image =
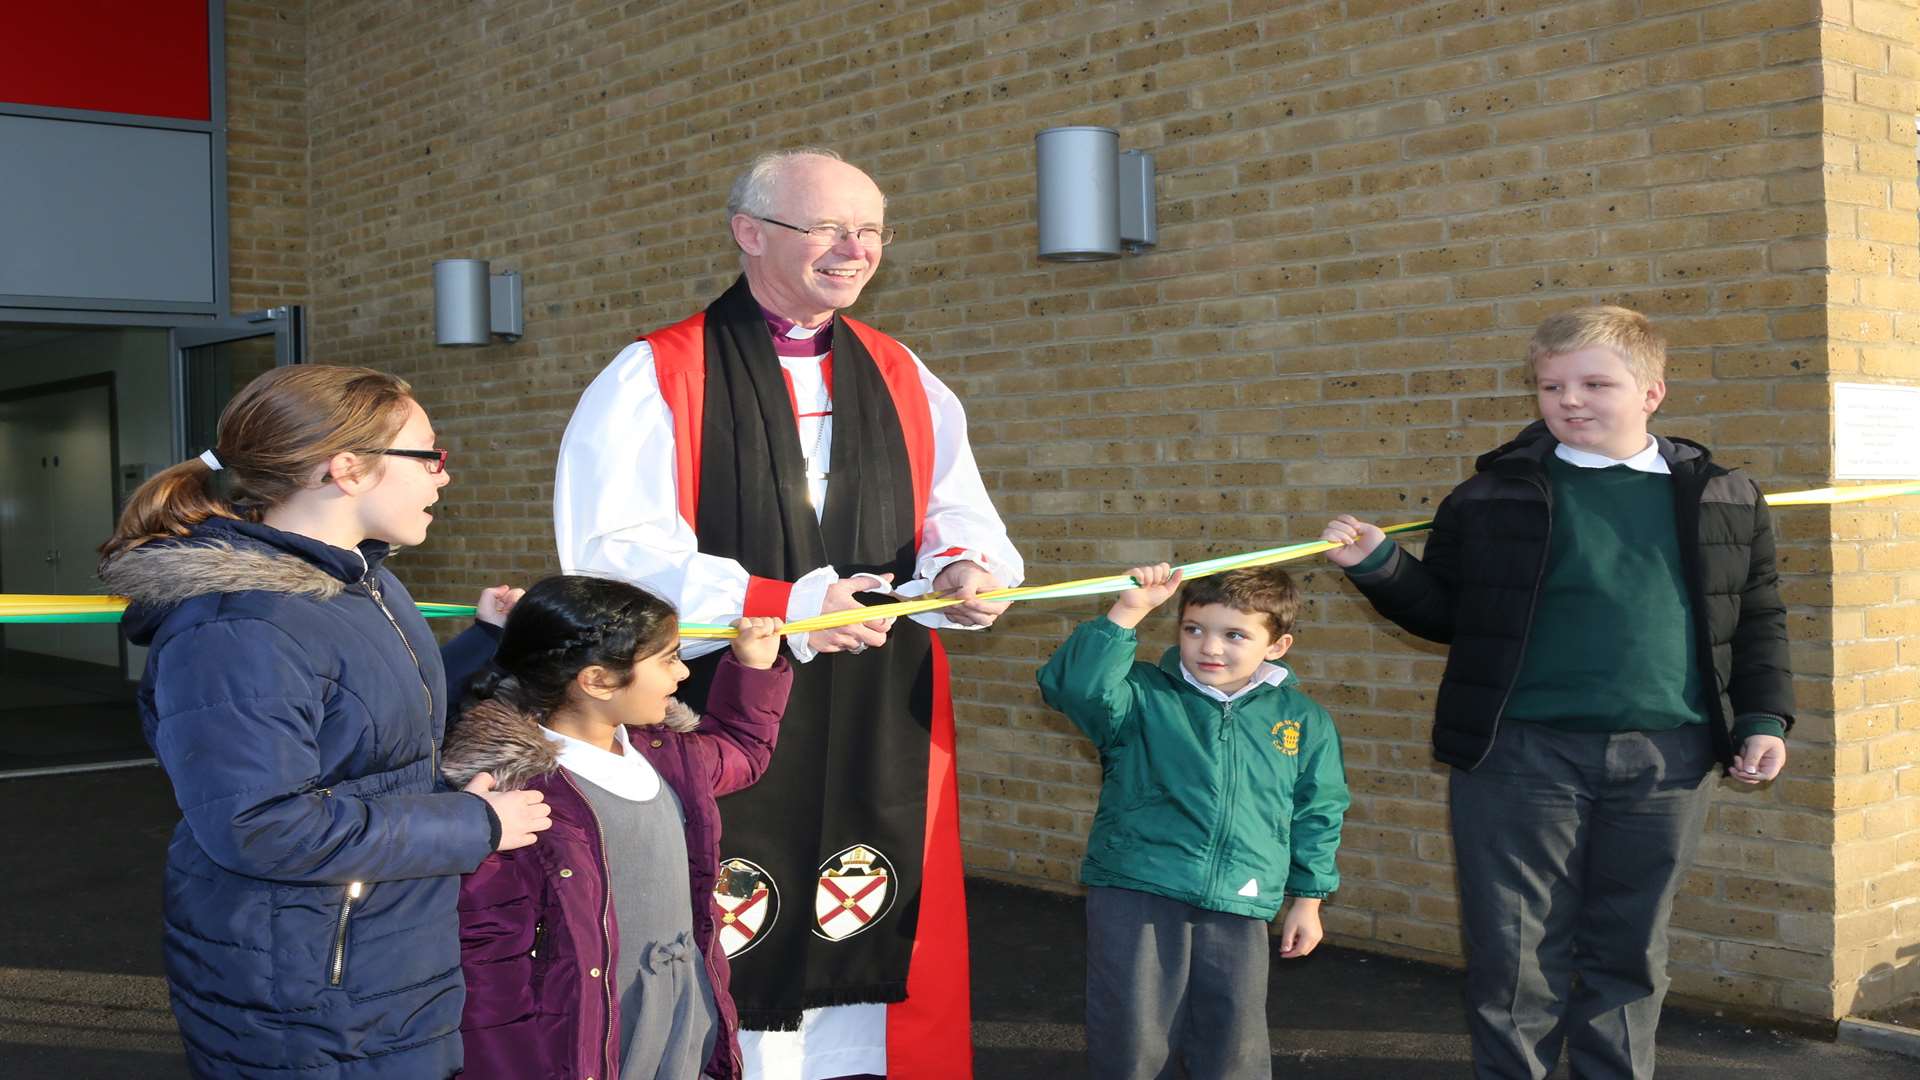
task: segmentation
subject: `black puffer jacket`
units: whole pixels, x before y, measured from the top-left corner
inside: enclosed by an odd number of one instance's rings
[[[1378,567],[1349,577],[1381,613],[1414,635],[1452,645],[1438,695],[1433,740],[1437,759],[1470,771],[1490,750],[1521,664],[1546,563],[1553,511],[1545,461],[1558,443],[1538,420],[1511,442],[1478,458],[1477,473],[1452,491],[1440,506],[1422,559],[1397,549]],[[1718,757],[1729,764],[1734,750],[1730,728],[1732,719],[1771,716],[1791,727],[1793,703],[1784,607],[1778,593],[1771,519],[1759,489],[1747,476],[1714,464],[1707,449],[1689,441],[1657,438],[1658,449],[1673,474],[1682,568],[1701,634],[1698,642],[1700,670],[1715,673],[1717,692],[1709,695],[1709,725]]]

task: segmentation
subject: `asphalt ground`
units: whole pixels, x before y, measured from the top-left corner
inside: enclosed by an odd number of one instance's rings
[[[0,864],[0,1078],[7,1080],[168,1080],[187,1077],[161,977],[159,938],[162,864],[176,814],[162,773],[149,767],[69,776],[0,781],[0,820],[9,824]],[[1326,945],[1304,960],[1274,963],[1268,1003],[1276,1077],[1418,1080],[1469,1075],[1458,971]],[[981,1080],[1073,1080],[1086,1077],[1082,1020],[1083,928],[1079,898],[986,881],[969,882],[974,1004],[975,1075]],[[1660,1031],[1659,1074],[1663,1080],[1907,1080],[1920,1078],[1920,1061],[1686,1009],[1669,1008]]]

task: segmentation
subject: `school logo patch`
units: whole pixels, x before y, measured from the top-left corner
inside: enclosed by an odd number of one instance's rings
[[[816,890],[814,934],[830,941],[845,940],[869,928],[887,912],[891,905],[894,870],[889,860],[873,847],[854,845],[829,858],[821,866]]]
[[[1270,734],[1274,736],[1272,744],[1277,751],[1289,756],[1298,756],[1301,726],[1299,720],[1283,719],[1272,727]]]
[[[712,895],[718,940],[725,955],[730,958],[752,950],[776,921],[780,903],[778,889],[772,877],[758,865],[745,859],[723,858]]]

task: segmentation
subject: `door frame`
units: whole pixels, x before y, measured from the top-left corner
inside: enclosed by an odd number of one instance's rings
[[[284,305],[247,313],[234,318],[169,327],[168,335],[174,460],[183,460],[195,450],[188,446],[189,407],[187,351],[195,348],[272,335],[274,342],[276,367],[302,363],[305,359],[305,322],[303,309],[296,305]]]

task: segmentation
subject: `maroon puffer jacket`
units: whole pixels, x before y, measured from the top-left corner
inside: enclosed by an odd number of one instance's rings
[[[462,880],[459,903],[462,963],[468,993],[461,1024],[466,1064],[462,1076],[476,1080],[613,1080],[619,1076],[618,1009],[606,976],[615,970],[620,939],[608,895],[600,826],[583,795],[557,761],[557,747],[542,734],[536,721],[497,702],[484,702],[469,711],[447,738],[442,771],[458,787],[482,771],[494,773],[499,790],[540,790],[551,807],[553,826],[530,847],[495,854]],[[683,709],[660,728],[629,728],[629,736],[677,795],[684,811],[695,940],[704,955],[721,1023],[706,1076],[734,1080],[742,1073],[726,957],[717,942],[711,899],[718,872],[721,822],[715,799],[757,781],[770,760],[793,674],[784,658],[765,671],[743,667],[729,653],[719,667],[703,718]]]

